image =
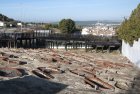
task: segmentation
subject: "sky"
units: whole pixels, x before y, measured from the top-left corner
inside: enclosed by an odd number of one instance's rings
[[[1,13],[9,17],[13,18],[17,20],[26,21],[31,22],[29,21],[36,22],[52,22],[59,21],[64,18],[69,18],[78,21],[82,21],[101,20],[121,20],[125,17],[129,17],[129,16],[134,8],[135,9],[140,2],[139,0],[1,0],[0,3],[0,13]]]

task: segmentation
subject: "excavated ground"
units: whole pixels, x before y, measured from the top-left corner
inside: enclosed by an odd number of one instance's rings
[[[140,84],[139,68],[138,68],[130,62],[127,58],[116,52],[108,53],[103,53],[87,52],[87,53],[83,50],[80,49],[76,50],[71,50],[67,51],[63,50],[41,49],[15,49],[1,48],[0,51],[0,94],[139,94],[140,92],[139,90]]]

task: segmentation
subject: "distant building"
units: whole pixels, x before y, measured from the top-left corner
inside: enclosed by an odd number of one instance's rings
[[[14,25],[12,24],[8,25],[11,27]]]
[[[0,27],[3,27],[4,26],[4,22],[0,21]]]
[[[53,32],[50,30],[36,30],[33,32],[42,33],[48,33],[48,34]]]
[[[82,28],[82,33],[80,34],[85,35],[86,35],[90,34],[90,30],[88,28],[84,28],[83,30]]]
[[[113,26],[108,26],[104,24],[100,23],[96,23],[98,24],[94,24],[96,25],[92,27],[87,27],[83,28],[81,34],[84,35],[88,35],[91,34],[89,35],[102,36],[114,36],[116,34],[115,30]]]
[[[17,26],[22,26],[22,23],[17,23]]]

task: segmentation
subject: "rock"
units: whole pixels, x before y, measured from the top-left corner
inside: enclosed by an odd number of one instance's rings
[[[12,68],[0,68],[0,76],[9,77],[13,77],[22,76],[22,73],[16,69]]]
[[[56,62],[58,61],[54,58],[52,58],[52,62]]]
[[[128,90],[129,88],[129,87],[126,82],[124,82],[118,81],[120,82],[116,82],[115,86],[120,89],[124,90]]]
[[[19,61],[19,65],[24,65],[28,63],[25,61]]]
[[[23,59],[27,59],[33,61],[34,59],[35,58],[28,56],[24,55],[20,57]]]
[[[108,81],[114,81],[114,77],[108,77]]]
[[[9,58],[20,58],[17,56],[13,55],[9,55]]]
[[[18,72],[21,72],[22,76],[27,75],[28,75],[28,74],[27,70],[22,68],[23,69],[20,68],[16,70],[20,71]]]
[[[34,58],[30,57],[27,58],[32,61],[34,60]]]
[[[22,55],[24,56],[21,56],[22,59],[28,59],[28,56]]]

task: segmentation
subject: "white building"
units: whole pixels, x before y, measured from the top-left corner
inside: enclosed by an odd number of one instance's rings
[[[82,33],[80,34],[85,35],[91,34],[88,32],[90,32],[88,28],[84,28],[83,30],[82,28]]]
[[[18,26],[22,26],[22,23],[17,23]]]
[[[3,27],[4,26],[4,22],[0,21],[0,27]]]
[[[33,32],[42,33],[52,33],[52,31],[50,30],[37,30]]]
[[[98,22],[95,26],[91,27],[84,27],[82,30],[81,34],[84,35],[88,35],[89,34],[97,36],[114,36],[115,34],[116,33],[114,28],[112,27],[114,26],[109,26],[99,23]]]

